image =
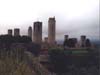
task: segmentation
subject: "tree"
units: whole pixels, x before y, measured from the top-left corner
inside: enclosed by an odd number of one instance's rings
[[[66,62],[66,57],[63,50],[57,49],[53,49],[49,50],[49,55],[50,55],[49,59],[51,64],[53,65],[53,69],[56,73],[61,74],[66,72],[67,71]]]

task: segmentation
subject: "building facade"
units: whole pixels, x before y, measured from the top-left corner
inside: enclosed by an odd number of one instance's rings
[[[64,35],[64,40],[68,40],[69,36],[68,35]]]
[[[20,36],[20,29],[19,28],[15,28],[14,31],[14,36]]]
[[[38,22],[34,22],[33,29],[34,27],[33,34],[33,42],[39,44],[43,43],[42,42],[42,22],[36,21]]]
[[[83,35],[79,38],[81,38],[80,41],[80,47],[86,47],[86,37],[87,36]]]
[[[28,37],[32,38],[32,28],[31,25],[28,29]]]
[[[49,18],[48,23],[48,43],[53,45],[54,43],[55,45],[56,32],[56,21],[54,16],[53,18]]]
[[[8,35],[11,35],[12,37],[12,29],[8,29]]]

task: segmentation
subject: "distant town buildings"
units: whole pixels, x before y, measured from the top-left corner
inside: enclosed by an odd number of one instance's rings
[[[80,47],[86,47],[86,36],[84,35],[83,34],[80,38]]]
[[[79,38],[81,38],[80,41],[80,45],[79,43],[80,47],[84,48],[85,47],[91,47],[92,45],[90,41],[91,40],[85,37],[87,36],[83,35]]]
[[[64,40],[67,40],[69,36],[68,35],[64,35]]]
[[[68,43],[69,41],[69,47],[74,48],[76,48],[77,42],[77,38],[69,38]]]
[[[45,37],[43,42],[42,37],[42,22],[38,21],[34,22],[33,24],[33,28],[30,26],[29,25],[28,32],[28,38],[29,36],[32,40],[32,42],[38,44],[42,46],[41,48],[46,48],[46,49],[50,47],[55,47],[59,46],[62,47],[62,44],[61,46],[56,43],[56,21],[55,17],[50,17],[48,20],[48,37]],[[77,38],[69,38],[69,35],[64,35],[64,41],[63,46],[66,48],[80,48],[91,47],[91,43],[89,39],[88,38],[87,39],[85,35],[81,35],[80,37],[80,41],[77,40]],[[20,36],[20,29],[19,28],[15,28],[14,31],[14,36]],[[12,29],[8,29],[8,35],[12,35]]]
[[[29,26],[28,31],[28,35],[32,40],[32,28],[33,27]]]
[[[45,37],[44,40],[45,43],[48,43],[48,37]]]
[[[68,35],[64,35],[64,43],[63,44],[65,48],[75,48],[77,44],[77,38],[69,38],[69,36]]]
[[[12,35],[12,29],[8,29],[8,35]]]
[[[15,28],[14,31],[14,36],[20,36],[20,29],[19,28]]]
[[[91,43],[89,39],[87,39],[85,35],[81,35],[80,37],[80,41],[77,40],[77,38],[69,38],[69,36],[68,35],[64,35],[64,43],[63,44],[64,48],[86,48],[91,47]]]
[[[43,43],[42,42],[42,22],[36,21],[38,22],[34,22],[33,29],[34,27],[33,34],[33,42],[39,44]]]
[[[54,16],[53,18],[49,18],[48,23],[48,43],[52,45],[56,44],[55,43],[56,32],[55,28],[56,30],[56,21]]]

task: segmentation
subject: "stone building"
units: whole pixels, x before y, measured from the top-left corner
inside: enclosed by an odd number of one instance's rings
[[[20,36],[20,29],[19,28],[15,28],[14,31],[14,36]]]
[[[8,35],[12,35],[12,29],[8,29]]]
[[[54,16],[53,18],[49,18],[48,23],[48,42],[50,45],[54,45],[55,44],[56,32],[56,21]]]
[[[86,36],[84,35],[83,34],[80,38],[80,47],[86,47]]]
[[[33,42],[39,44],[43,43],[42,42],[42,22],[36,21],[38,22],[34,22],[34,24],[33,29],[34,27],[33,34]]]
[[[29,26],[28,31],[28,35],[31,39],[32,37],[32,28],[33,27]]]

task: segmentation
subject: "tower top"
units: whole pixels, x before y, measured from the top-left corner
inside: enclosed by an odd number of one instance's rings
[[[54,17],[50,17],[49,20],[54,21],[55,21],[55,15]]]
[[[14,30],[21,30],[18,28],[14,28]]]
[[[40,21],[35,21],[34,24],[38,24],[39,22],[39,24],[43,22]]]
[[[12,31],[12,29],[8,29],[8,31]]]
[[[29,25],[29,29],[32,29],[31,25],[30,27]]]

